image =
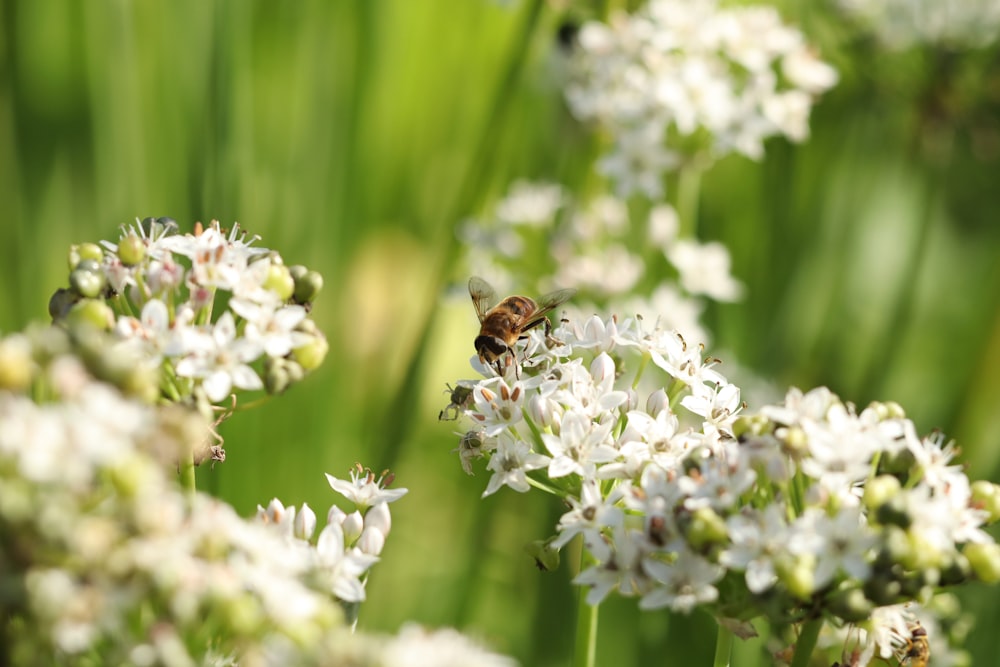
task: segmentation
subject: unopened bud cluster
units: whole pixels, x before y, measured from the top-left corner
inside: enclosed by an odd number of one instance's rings
[[[533,334],[502,377],[472,358],[483,379],[459,381],[445,416],[459,414],[469,425],[457,449],[467,472],[479,458],[491,474],[483,496],[506,486],[523,493],[535,487],[559,495],[569,507],[547,545],[557,550],[579,535],[593,563],[574,580],[588,589],[587,600],[596,605],[612,592],[639,597],[639,607],[687,612],[701,606],[720,618],[764,618],[780,629],[820,614],[838,623],[862,623],[881,609],[925,599],[940,588],[972,580],[994,583],[1000,576],[1000,549],[982,527],[998,517],[997,487],[984,481],[973,484],[951,460],[955,450],[938,434],[920,438],[898,404],[875,404],[859,412],[826,389],[790,390],[782,403],[750,412],[740,400],[740,389],[719,373],[716,362],[672,332],[644,325],[642,319],[592,318],[581,323],[564,319],[551,338]],[[531,554],[545,567],[558,561],[536,544]],[[886,636],[872,630],[866,650],[883,649]]]
[[[113,332],[118,340],[116,350],[128,355],[130,368],[154,373],[158,382],[151,396],[177,401],[189,396],[221,405],[234,390],[264,390],[272,394],[281,393],[323,362],[327,349],[326,339],[309,317],[312,303],[323,285],[321,275],[302,266],[286,266],[278,252],[253,245],[257,237],[248,238],[236,223],[228,233],[214,220],[207,228],[197,224],[194,233],[180,234],[176,222],[168,218],[149,218],[123,229],[118,241],[72,245],[69,254],[69,286],[56,291],[48,308],[54,321],[63,325],[78,338],[93,330]]]

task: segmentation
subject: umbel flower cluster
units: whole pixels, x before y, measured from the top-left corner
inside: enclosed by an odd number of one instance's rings
[[[564,320],[549,339],[534,331],[502,377],[473,358],[472,363],[483,379],[458,382],[445,416],[460,416],[468,424],[457,451],[467,473],[481,458],[490,474],[483,496],[507,487],[522,493],[536,487],[562,498],[569,507],[538,559],[551,566],[557,551],[579,535],[585,548],[585,565],[574,582],[588,589],[587,601],[596,606],[611,593],[638,597],[640,608],[689,612],[699,607],[738,627],[760,616],[780,630],[823,617],[835,625],[858,624],[844,653],[899,657],[913,629],[900,605],[925,598],[940,587],[976,578],[992,583],[1000,579],[1000,550],[982,526],[1000,516],[1000,494],[990,482],[972,483],[951,460],[955,449],[938,434],[920,438],[898,404],[878,403],[859,411],[826,389],[790,390],[783,402],[751,412],[742,404],[740,389],[720,373],[718,363],[676,333],[636,318],[603,320],[595,316],[583,321]]]
[[[123,229],[117,242],[85,243],[71,247],[69,255],[69,287],[57,291],[48,306],[53,319],[77,331],[83,324],[115,332],[133,378],[153,373],[158,382],[151,386],[140,381],[150,399],[161,398],[176,402],[192,398],[200,404],[224,404],[235,390],[282,392],[322,362],[328,348],[325,338],[308,316],[311,304],[322,286],[322,276],[302,266],[286,266],[278,252],[253,245],[259,237],[248,237],[236,224],[226,233],[215,220],[207,228],[198,223],[193,233],[180,234],[176,222],[168,218],[149,218]]]
[[[798,30],[783,23],[775,8],[767,6],[718,7],[716,0],[652,0],[634,14],[614,13],[607,23],[592,21],[581,26],[571,59],[571,79],[564,92],[572,112],[579,120],[600,122],[611,138],[611,150],[598,162],[598,170],[612,180],[621,196],[638,192],[656,200],[662,193],[663,174],[685,165],[694,156],[721,156],[733,151],[757,160],[763,156],[763,141],[778,134],[799,142],[808,136],[808,119],[815,96],[834,86],[838,74],[814,55]]]
[[[395,638],[352,633],[345,612],[356,613],[369,569],[376,561],[391,527],[388,505],[407,491],[385,487],[392,479],[357,468],[346,481],[327,475],[331,487],[355,506],[349,513],[334,505],[314,542],[317,518],[308,505],[288,509],[275,499],[253,519],[242,519],[229,505],[207,495],[182,492],[174,478],[175,450],[187,450],[189,440],[207,438],[208,422],[198,411],[177,404],[149,405],[96,378],[88,369],[105,365],[96,351],[115,356],[111,335],[84,356],[62,328],[46,327],[0,338],[0,564],[0,656],[5,664],[258,665],[403,665],[438,655],[441,665],[507,667],[510,661],[483,651],[453,631],[429,632],[411,626]]]
[[[556,286],[576,288],[580,294],[573,302],[582,310],[589,306],[601,310],[613,301],[631,312],[657,312],[670,314],[660,324],[680,332],[689,340],[708,341],[708,333],[698,320],[707,300],[726,302],[738,300],[742,293],[742,284],[731,275],[729,250],[722,244],[681,237],[677,211],[664,202],[643,210],[610,193],[581,201],[556,183],[515,181],[503,198],[482,215],[466,221],[459,230],[467,266],[483,274],[502,293],[512,286],[512,276],[530,274],[542,266],[555,266],[555,273],[539,277],[536,287],[538,295]],[[544,251],[546,256],[532,255]]]

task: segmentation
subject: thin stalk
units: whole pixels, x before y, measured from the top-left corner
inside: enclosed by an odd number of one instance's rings
[[[578,604],[574,654],[572,667],[596,667],[596,646],[599,605],[589,605],[586,600],[586,589],[581,587],[578,592]],[[589,556],[584,548],[581,558],[581,570],[589,561]]]
[[[182,489],[184,489],[189,498],[193,498],[196,492],[196,486],[195,467],[192,454],[188,453],[180,464],[179,469],[179,479]]]
[[[733,633],[725,628],[722,624],[719,624],[717,635],[715,655],[713,663],[713,667],[729,667],[734,637]]]
[[[793,658],[790,667],[807,667],[816,645],[819,634],[823,624],[823,618],[816,618],[805,622],[802,627],[797,641]]]

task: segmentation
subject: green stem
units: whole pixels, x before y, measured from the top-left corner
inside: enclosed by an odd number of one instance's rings
[[[586,588],[580,588],[578,592],[578,608],[576,634],[572,667],[594,667],[596,663],[596,645],[599,605],[591,605],[586,602],[587,592]],[[581,570],[590,558],[585,549],[581,558]]]
[[[819,634],[823,624],[823,618],[817,618],[806,621],[803,625],[797,641],[793,658],[790,667],[807,667],[816,645]]]
[[[179,474],[180,484],[190,498],[194,497],[196,490],[195,468],[192,456],[189,453],[180,464]]]
[[[734,637],[733,633],[725,628],[722,624],[719,624],[717,635],[715,656],[713,663],[713,667],[729,667]]]

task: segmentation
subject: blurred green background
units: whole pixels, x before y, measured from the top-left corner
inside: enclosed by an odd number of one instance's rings
[[[546,498],[503,492],[481,501],[486,476],[467,477],[458,465],[452,424],[437,422],[446,383],[468,375],[476,318],[467,300],[444,297],[455,280],[455,224],[495,199],[515,177],[572,181],[588,163],[588,140],[562,107],[552,54],[562,15],[542,3],[471,0],[132,1],[6,0],[0,3],[0,264],[0,331],[45,319],[48,296],[67,281],[66,249],[70,243],[117,238],[117,227],[138,217],[168,215],[186,230],[197,220],[238,221],[287,259],[322,271],[327,282],[313,315],[332,343],[326,365],[288,395],[224,424],[228,461],[198,473],[199,488],[224,496],[246,515],[275,495],[288,504],[308,503],[322,513],[333,500],[322,471],[344,476],[354,462],[392,471],[411,493],[393,507],[395,525],[361,612],[360,627],[394,631],[403,621],[456,626],[530,665],[566,665],[571,654],[574,594],[567,570],[540,574],[523,552],[524,543],[549,536],[561,509]],[[786,3],[784,11],[840,70],[842,82],[814,109],[811,140],[800,147],[772,140],[763,163],[728,157],[704,177],[699,235],[727,243],[748,295],[742,303],[711,308],[706,322],[717,338],[713,352],[782,387],[826,385],[859,405],[880,398],[901,402],[923,433],[937,427],[957,439],[973,476],[999,480],[1000,441],[1000,74],[995,49],[962,54],[924,49],[888,55],[823,3]],[[633,600],[611,600],[601,612],[599,664],[710,664],[715,636],[712,619],[637,613]],[[992,664],[1000,643],[991,629],[1000,621],[995,589],[964,594],[979,629],[966,643],[976,664]],[[757,641],[738,645],[736,665],[769,664]]]

